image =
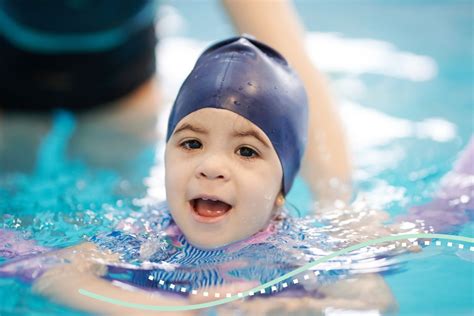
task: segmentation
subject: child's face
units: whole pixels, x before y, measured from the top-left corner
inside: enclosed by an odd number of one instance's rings
[[[209,108],[205,108],[190,114],[180,121],[166,146],[165,159],[167,200],[174,220],[191,243],[202,248],[214,248],[247,238],[266,226],[277,208],[277,198],[280,193],[283,173],[279,159],[268,137],[255,125],[243,117],[228,110]]]

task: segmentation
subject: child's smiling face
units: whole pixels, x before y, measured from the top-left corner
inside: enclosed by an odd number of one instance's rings
[[[216,248],[251,236],[266,226],[278,207],[276,202],[281,190],[283,173],[279,158],[270,141],[263,131],[243,117],[228,110],[211,108],[204,108],[188,115],[179,122],[167,144],[165,158],[167,200],[174,220],[191,243],[202,248]]]

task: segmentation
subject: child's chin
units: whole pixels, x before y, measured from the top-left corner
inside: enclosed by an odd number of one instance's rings
[[[201,238],[191,238],[187,237],[189,243],[193,245],[195,247],[204,250],[212,250],[223,247],[229,244],[233,243],[233,241],[227,242],[222,240],[216,241],[217,240],[212,240],[212,238],[203,238],[200,236]]]

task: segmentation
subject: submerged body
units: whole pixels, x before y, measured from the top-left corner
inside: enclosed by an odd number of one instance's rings
[[[118,226],[118,230],[93,237],[89,243],[58,251],[49,251],[31,258],[17,258],[0,268],[2,275],[15,276],[29,282],[33,281],[36,290],[79,308],[85,297],[74,293],[73,288],[81,288],[125,301],[136,301],[156,305],[183,305],[201,302],[208,299],[202,294],[207,291],[209,299],[216,299],[215,294],[223,297],[228,293],[235,295],[239,292],[253,288],[282,276],[308,263],[328,255],[357,241],[339,237],[340,229],[331,229],[316,218],[294,218],[290,216],[283,216],[269,224],[266,228],[249,238],[215,250],[202,250],[191,245],[173,221],[166,204],[164,203],[143,211],[140,215],[123,220]],[[314,300],[311,304],[313,310],[334,306],[367,310],[373,308],[384,310],[394,307],[394,302],[388,289],[380,278],[373,274],[374,270],[384,271],[396,268],[397,264],[389,258],[395,253],[385,247],[370,252],[356,251],[347,256],[339,256],[313,268],[310,279],[300,277],[297,284],[290,278],[276,284],[274,288],[247,301],[238,303],[248,307],[250,313],[255,312],[256,304],[260,310],[273,308],[271,304],[259,302],[265,295],[273,299],[288,300],[288,306],[280,308],[303,308],[292,303],[293,299],[303,302],[304,298]],[[114,311],[119,307],[105,302],[105,306],[91,307],[93,311]],[[348,299],[352,294],[350,288],[354,281],[365,287],[354,297]],[[370,272],[365,271],[364,261],[370,261]],[[68,278],[71,288],[62,282],[63,278]],[[234,308],[228,304],[221,309]],[[94,301],[90,307],[101,302]],[[375,294],[378,302],[372,301]],[[190,294],[197,290],[197,295]]]

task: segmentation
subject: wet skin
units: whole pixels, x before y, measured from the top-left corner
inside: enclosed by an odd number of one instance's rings
[[[208,249],[220,247],[249,237],[265,227],[279,207],[283,172],[278,156],[270,141],[263,131],[246,119],[235,113],[224,109],[204,108],[188,115],[179,122],[166,146],[165,159],[167,199],[172,216],[190,243],[200,248]],[[218,202],[214,202],[217,206],[212,210],[213,200]]]

